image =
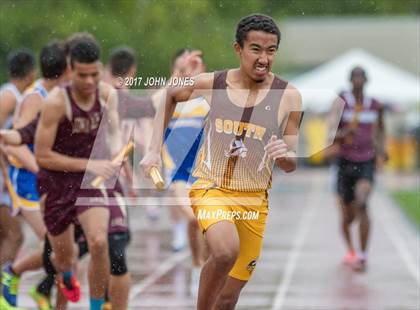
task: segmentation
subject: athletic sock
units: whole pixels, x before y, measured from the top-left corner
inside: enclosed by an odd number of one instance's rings
[[[177,221],[174,225],[173,223],[173,233],[176,234],[185,234],[186,228],[186,223],[182,220],[178,222]]]
[[[104,301],[107,302],[109,301],[109,297],[108,290],[107,288],[105,291],[105,294]]]
[[[365,260],[367,259],[367,253],[364,251],[360,251],[358,255],[360,259]]]
[[[19,278],[19,276],[14,270],[11,264],[10,264],[8,269],[14,276],[18,276]]]
[[[73,274],[72,271],[67,271],[62,273],[63,279],[63,281],[67,288],[71,289],[72,287],[71,279]]]
[[[90,310],[102,310],[102,307],[104,303],[104,298],[97,299],[90,297]]]
[[[180,250],[186,245],[187,241],[187,232],[186,223],[183,221],[179,221],[173,225],[173,233],[172,248],[177,251]]]
[[[55,280],[55,275],[47,275],[37,286],[37,292],[45,296],[50,296],[52,287],[54,286]]]

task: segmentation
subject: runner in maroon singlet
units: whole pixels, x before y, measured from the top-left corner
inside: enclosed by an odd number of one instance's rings
[[[110,204],[110,216],[108,230],[109,255],[111,274],[108,292],[112,309],[127,309],[130,282],[130,276],[126,261],[126,250],[130,237],[128,223],[127,211],[125,206],[120,199],[122,195],[120,184],[117,182],[112,196],[116,198],[114,202]],[[8,130],[0,130],[0,142],[11,145],[34,144],[34,138],[39,118],[36,118],[26,126],[18,129]],[[45,270],[48,274],[48,278],[43,280],[37,287],[37,291],[49,300],[56,273],[53,263],[51,261],[52,249],[47,237],[43,252],[38,259],[43,261]],[[76,239],[79,249],[79,258],[88,252],[87,242],[84,236]],[[66,308],[67,301],[57,296],[56,305],[57,310]],[[75,234],[80,236],[82,230],[78,224],[76,229],[80,232]]]
[[[101,65],[99,59],[99,48],[94,40],[83,39],[70,48],[70,57],[73,74],[70,85],[63,89],[58,89],[52,92],[43,107],[35,139],[35,153],[41,169],[38,175],[38,186],[40,194],[45,198],[45,211],[44,218],[55,257],[56,267],[60,274],[59,278],[60,288],[69,300],[76,301],[80,298],[80,288],[72,271],[75,262],[73,224],[77,220],[85,233],[91,256],[89,272],[90,296],[90,309],[101,309],[108,280],[109,272],[108,244],[107,239],[109,216],[109,209],[106,203],[107,195],[112,195],[111,191],[103,191],[96,189],[80,189],[86,172],[88,177],[102,176],[106,179],[114,175],[117,167],[110,162],[111,154],[104,149],[100,158],[89,160],[95,140],[107,138],[115,154],[120,148],[117,106],[118,102],[116,94],[112,87],[100,82]],[[103,112],[107,112],[108,137],[98,135]],[[94,202],[87,199],[86,205],[76,205],[76,200],[82,197],[95,198]]]
[[[125,251],[129,238],[129,234],[127,222],[128,219],[124,204],[118,204],[116,200],[114,204],[110,204],[110,213],[111,213],[108,230],[109,255],[111,270],[110,282],[108,288],[108,294],[113,309],[127,309],[128,297],[130,283],[130,275],[126,264]],[[118,112],[120,118],[132,118],[136,119],[155,115],[151,98],[130,96],[129,93],[123,90],[118,90]],[[35,120],[28,125],[18,130],[6,130],[0,131],[0,139],[11,145],[29,144],[33,144],[36,129],[39,118],[38,116]],[[129,50],[123,49],[119,49],[114,52],[112,57],[117,63],[127,65],[124,67],[119,66],[120,73],[124,73],[127,66],[129,70],[134,64],[127,63],[126,58],[132,54],[127,55]],[[67,43],[69,47],[74,45],[81,40],[95,40],[89,33],[80,33],[72,36]],[[52,251],[47,239],[47,245],[44,249],[44,263],[49,260]],[[78,239],[79,249],[79,256],[87,251],[87,245],[85,241]],[[53,279],[55,278],[55,269],[51,263],[47,263],[46,270],[49,276]],[[53,282],[42,286],[42,293],[49,297]],[[117,183],[111,196],[122,195],[120,183]],[[66,306],[66,301],[58,296],[56,307],[60,309]]]
[[[342,214],[342,220],[341,225],[348,252],[344,258],[343,262],[352,266],[357,270],[365,270],[367,255],[367,248],[370,226],[367,204],[372,188],[376,164],[387,158],[384,145],[384,137],[383,106],[376,100],[365,95],[364,88],[367,78],[365,71],[361,67],[356,67],[351,71],[350,78],[352,85],[352,91],[345,91],[340,94],[341,102],[344,102],[344,109],[339,124],[336,140],[339,146],[337,161],[338,172],[337,177],[337,192]],[[350,227],[355,218],[359,220],[360,251],[356,253],[351,234]]]

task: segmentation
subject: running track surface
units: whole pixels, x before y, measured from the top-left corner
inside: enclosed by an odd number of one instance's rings
[[[356,273],[340,263],[345,251],[338,227],[339,214],[330,185],[329,172],[323,169],[303,170],[291,174],[276,174],[270,198],[270,211],[263,252],[251,281],[242,292],[237,308],[243,310],[266,310],[273,309],[296,310],[300,309],[333,310],[415,310],[420,309],[420,233],[407,220],[388,195],[388,189],[398,186],[419,187],[418,178],[408,179],[404,176],[380,176],[369,207],[372,218],[372,229],[368,269],[365,273]],[[148,219],[144,207],[130,207],[129,211],[132,230],[132,241],[128,251],[129,267],[133,276],[129,309],[159,310],[186,310],[195,309],[195,300],[189,296],[190,260],[188,251],[173,253],[170,249],[171,230],[168,212],[161,207],[159,221],[152,222]],[[41,276],[40,271],[24,274],[20,288],[19,305],[27,309],[36,309],[28,294],[30,288]],[[70,305],[69,309],[88,309],[87,279],[81,278],[83,296],[79,303]],[[87,258],[80,266],[80,274],[86,274]]]

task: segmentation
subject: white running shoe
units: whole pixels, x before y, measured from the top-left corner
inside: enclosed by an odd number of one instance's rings
[[[150,222],[154,223],[158,221],[160,217],[160,208],[159,206],[146,204],[146,210],[147,216]]]
[[[354,264],[353,263],[353,268],[355,271],[362,272],[366,271],[367,265],[367,257],[366,253],[358,253],[357,258]]]

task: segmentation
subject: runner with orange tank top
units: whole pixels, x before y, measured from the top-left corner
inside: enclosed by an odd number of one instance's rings
[[[301,100],[299,92],[287,82],[275,76],[271,71],[280,40],[280,32],[273,20],[265,15],[255,14],[244,18],[238,23],[234,48],[240,60],[240,67],[215,73],[204,73],[195,77],[193,85],[167,87],[166,99],[158,108],[154,122],[153,143],[141,164],[147,175],[152,167],[161,167],[160,155],[164,132],[177,103],[203,96],[211,106],[205,125],[204,140],[200,150],[193,175],[199,179],[194,183],[190,194],[193,209],[205,238],[210,255],[201,272],[197,309],[201,310],[206,309],[234,309],[242,289],[250,278],[261,252],[263,238],[268,211],[268,191],[271,185],[272,169],[275,162],[284,172],[290,172],[296,169],[298,128],[301,114]]]

